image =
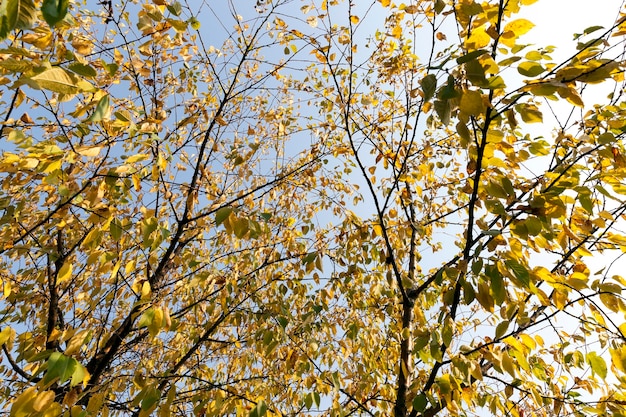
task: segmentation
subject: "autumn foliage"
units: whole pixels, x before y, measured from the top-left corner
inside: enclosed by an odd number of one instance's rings
[[[1,414],[11,416],[339,416],[626,416],[626,287],[622,255],[626,250],[626,168],[623,58],[626,11],[615,10],[614,25],[582,27],[574,36],[575,52],[565,60],[552,59],[564,45],[528,44],[524,37],[535,26],[523,11],[536,0],[376,0],[272,0],[253,2],[6,0],[0,2],[0,282]],[[599,85],[601,96],[586,93]]]

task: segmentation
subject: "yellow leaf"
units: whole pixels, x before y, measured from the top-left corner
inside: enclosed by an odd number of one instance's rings
[[[4,326],[4,327],[0,333],[0,346],[1,346],[8,342],[12,339],[14,335],[13,334],[14,332],[11,327],[7,326]]]
[[[151,293],[151,289],[150,285],[148,281],[144,281],[142,286],[141,293],[141,299],[146,299],[150,297]]]
[[[541,123],[543,120],[541,111],[535,105],[522,103],[516,106],[516,109],[521,116],[523,121],[526,123]]]
[[[133,155],[127,158],[126,162],[128,163],[132,163],[141,161],[145,160],[149,158],[149,156],[145,154],[135,154],[137,155]]]
[[[360,20],[358,16],[352,15],[351,17],[350,15],[350,20],[352,24],[358,24],[358,23]]]
[[[221,126],[227,126],[228,124],[228,122],[220,115],[218,115],[215,119],[216,122]]]
[[[67,346],[64,353],[66,356],[70,356],[79,351],[86,339],[89,333],[89,330],[81,330],[72,337],[67,344]]]
[[[510,22],[505,25],[504,32],[510,31],[516,34],[514,36],[520,36],[526,33],[535,26],[532,22],[526,19],[517,19]]]
[[[626,373],[626,344],[614,349],[611,348],[609,349],[612,361],[612,363],[616,368],[622,372]]]
[[[150,334],[153,337],[157,336],[163,326],[163,321],[164,315],[162,309],[155,307],[153,309],[154,314],[150,323],[147,327]]]
[[[60,404],[56,402],[53,402],[53,403],[49,405],[43,413],[38,416],[45,417],[57,417],[63,414],[63,412]]]
[[[27,81],[31,87],[47,90],[63,94],[74,94],[78,93],[80,89],[76,83],[78,78],[59,67],[54,67],[32,77]]]
[[[7,281],[3,283],[3,294],[5,298],[9,296],[11,294],[12,290],[11,283],[10,281]]]
[[[31,44],[38,48],[43,49],[47,48],[52,42],[53,38],[52,32],[49,31],[45,32],[39,32],[32,33],[31,32],[24,35],[21,39],[23,42]]]
[[[74,48],[77,53],[83,55],[87,55],[91,53],[93,49],[94,44],[90,40],[83,37],[74,37],[71,42],[72,47]]]
[[[135,191],[139,192],[141,189],[141,180],[138,175],[134,174],[131,177]]]
[[[98,146],[92,147],[82,146],[84,147],[80,147],[76,148],[76,152],[80,155],[88,157],[94,157],[98,155],[102,149],[104,147]]]
[[[382,6],[384,7],[388,7],[390,4],[390,0],[380,0]]]
[[[481,93],[478,91],[465,91],[461,97],[460,104],[460,111],[467,115],[471,115],[476,116],[483,113],[485,106],[484,106]]]
[[[503,352],[502,357],[502,368],[513,377],[515,377],[515,366],[513,361],[509,354],[507,352]]]
[[[68,262],[65,262],[58,272],[57,275],[57,284],[59,284],[66,281],[70,279],[72,274],[72,264]]]
[[[483,27],[479,27],[472,31],[472,33],[469,38],[465,42],[465,48],[469,51],[478,50],[490,44],[492,39]]]
[[[566,292],[557,290],[552,294],[552,297],[554,304],[559,310],[564,310],[565,306],[568,301],[568,295]]]
[[[565,99],[571,104],[580,107],[584,107],[584,103],[581,96],[576,89],[572,86],[568,86],[564,87],[557,87],[557,91],[560,96]]]
[[[36,411],[33,408],[34,403],[33,401],[37,395],[36,389],[35,385],[28,388],[17,397],[13,403],[9,415],[11,417],[26,417]]]
[[[135,260],[129,260],[124,266],[125,273],[128,274],[133,273],[135,270]]]
[[[400,38],[402,34],[402,27],[399,25],[395,25],[392,30],[390,35],[396,38]]]
[[[34,410],[40,412],[49,408],[53,401],[55,397],[54,391],[48,390],[38,394],[33,403]]]
[[[96,412],[100,410],[104,402],[105,397],[105,393],[94,393],[89,400],[87,407],[87,411],[92,414],[96,414]]]
[[[512,336],[508,336],[507,338],[503,339],[503,341],[514,349],[520,352],[525,354],[526,353],[526,349],[524,347],[517,339]]]
[[[532,350],[535,349],[536,345],[536,344],[535,340],[528,335],[526,334],[522,334],[521,333],[520,338],[523,344],[527,347]]]
[[[526,33],[535,26],[533,23],[526,19],[516,19],[506,24],[500,38],[501,43],[512,48],[515,44],[515,40],[520,36]]]

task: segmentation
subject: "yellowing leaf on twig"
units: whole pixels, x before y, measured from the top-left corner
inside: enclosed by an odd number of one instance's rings
[[[48,69],[41,73],[29,78],[25,76],[24,81],[33,88],[49,90],[50,91],[65,94],[74,94],[79,93],[80,89],[77,83],[78,79],[60,67],[55,67]]]
[[[70,279],[72,275],[72,264],[69,262],[65,262],[58,272],[57,275],[57,284],[59,284],[64,282]]]

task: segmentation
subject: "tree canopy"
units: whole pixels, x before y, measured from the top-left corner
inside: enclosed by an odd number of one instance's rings
[[[537,0],[345,0],[176,1],[6,0],[0,1],[0,280],[1,410],[7,416],[353,416],[626,416],[626,287],[622,255],[626,250],[626,176],[624,72],[626,10],[614,10],[614,25],[581,27],[572,39],[576,51],[565,60],[552,59],[563,45],[528,44],[524,36],[535,26],[523,11]],[[597,83],[604,96],[585,94]]]

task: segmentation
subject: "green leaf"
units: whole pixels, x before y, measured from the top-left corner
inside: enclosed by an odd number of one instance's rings
[[[113,219],[111,222],[109,227],[109,231],[114,240],[118,242],[121,240],[123,229],[122,225],[118,219]]]
[[[216,226],[218,226],[224,222],[231,214],[234,210],[230,207],[223,207],[218,210],[217,210],[215,218],[216,224]]]
[[[475,299],[476,298],[476,294],[474,288],[472,284],[466,280],[465,279],[462,285],[463,289],[463,300],[466,305],[470,305]]]
[[[73,358],[70,359],[74,361],[75,361],[76,365],[71,377],[70,386],[75,386],[81,383],[84,383],[89,374],[88,373],[85,367]]]
[[[68,357],[59,352],[53,352],[50,356],[47,362],[47,371],[43,379],[44,385],[52,382],[56,380],[61,384],[71,378],[78,364],[78,362],[73,358]]]
[[[490,284],[491,294],[496,305],[502,305],[506,299],[506,290],[504,284],[504,280],[502,276],[497,269],[490,266],[487,270],[490,280]]]
[[[440,14],[443,10],[445,7],[445,2],[442,0],[437,0],[435,1],[435,5],[434,7],[435,13]]]
[[[503,188],[506,192],[508,196],[512,196],[515,197],[515,189],[511,181],[508,177],[503,176],[501,179],[501,184]]]
[[[487,87],[491,90],[501,89],[506,88],[506,85],[503,78],[501,76],[497,75],[497,76],[490,77],[487,81]]]
[[[149,218],[145,219],[141,222],[142,238],[142,245],[144,249],[150,247],[154,241],[151,235],[156,230],[158,226],[158,221],[154,216]]]
[[[456,130],[462,140],[462,142],[461,142],[463,146],[468,146],[471,141],[471,134],[465,123],[459,121],[456,126]]]
[[[450,123],[451,115],[451,109],[450,100],[444,99],[442,100],[436,100],[434,103],[434,107],[437,114],[442,124],[447,125]]]
[[[418,352],[428,345],[428,344],[430,340],[430,335],[426,332],[421,332],[414,336],[413,341],[413,350],[414,352]]]
[[[598,30],[604,29],[604,27],[602,26],[592,26],[587,28],[582,32],[585,34],[590,34]]]
[[[161,392],[157,388],[152,385],[148,385],[143,388],[139,395],[142,397],[140,404],[141,410],[144,411],[152,410],[159,400],[161,396]]]
[[[589,214],[593,214],[594,208],[594,204],[591,197],[590,193],[579,193],[578,198],[579,201],[581,205]]]
[[[606,132],[598,136],[597,140],[599,144],[606,144],[613,143],[617,140],[616,139],[615,135],[610,132]]]
[[[541,97],[551,96],[558,90],[558,86],[550,82],[543,82],[539,83],[533,84],[528,85],[523,88],[524,91],[528,91],[532,94],[536,96],[543,96]]]
[[[442,99],[442,100],[455,98],[459,96],[459,92],[455,89],[455,79],[452,75],[448,76],[446,85],[439,89],[438,98]]]
[[[437,83],[437,77],[433,74],[429,74],[420,81],[424,95],[424,101],[426,102],[433,98],[436,91]]]
[[[413,410],[418,412],[419,413],[425,411],[428,404],[428,400],[425,394],[421,393],[415,397],[412,402],[413,408]]]
[[[526,61],[519,64],[518,68],[518,72],[522,75],[529,77],[535,77],[545,72],[545,68],[537,62],[530,61]]]
[[[288,323],[288,319],[286,317],[280,316],[281,317],[277,317],[277,319],[276,319],[279,323],[283,329],[285,329]]]
[[[2,0],[0,3],[0,40],[5,39],[12,30],[16,27],[18,19],[18,15],[20,7],[20,0]]]
[[[180,15],[182,12],[182,6],[180,2],[176,1],[175,3],[166,6],[168,11],[175,16],[180,16]]]
[[[33,67],[32,61],[26,60],[18,60],[14,58],[6,58],[0,62],[0,67],[9,71],[13,73],[21,73],[30,71]]]
[[[490,229],[488,230],[482,232],[482,233],[489,236],[497,236],[503,233],[502,232],[502,231],[498,229]]]
[[[89,65],[84,64],[77,62],[76,62],[69,65],[68,69],[77,74],[85,77],[92,78],[96,77],[97,76],[97,72],[94,68]]]
[[[543,229],[543,226],[541,221],[535,216],[528,216],[524,223],[526,227],[527,231],[530,236],[536,236],[540,234]]]
[[[607,366],[605,360],[594,352],[589,352],[587,355],[587,361],[591,367],[592,371],[603,379],[607,378]]]
[[[89,122],[98,122],[102,121],[106,119],[108,115],[110,107],[110,103],[109,94],[105,94],[99,101],[94,112],[87,120]]]
[[[529,272],[526,267],[521,264],[515,260],[505,260],[505,264],[514,275],[524,287],[529,287],[530,283],[530,276]]]
[[[107,63],[102,60],[99,62],[101,62],[103,66],[106,70],[108,74],[112,77],[116,74],[119,68],[119,65],[115,63]]]
[[[138,325],[137,323],[138,328],[142,328],[150,326],[153,323],[155,315],[155,310],[152,308],[148,308],[142,315],[139,320]]]
[[[508,66],[522,59],[521,57],[517,56],[513,56],[508,58],[501,60],[503,61],[498,62],[498,66],[503,67]]]
[[[34,23],[36,19],[37,15],[37,10],[34,4],[33,0],[20,0],[16,1],[19,5],[19,9],[17,21],[14,28],[22,29],[26,29],[31,27]]]
[[[255,408],[253,408],[249,414],[249,417],[262,417],[266,414],[267,410],[267,406],[265,402],[262,400],[257,403],[257,404]]]
[[[317,257],[317,252],[312,252],[303,257],[302,262],[303,264],[307,264],[311,263],[315,261]]]
[[[170,23],[173,28],[178,32],[183,32],[187,30],[187,23],[188,22],[175,19],[167,18],[169,19],[166,19],[168,23]]]
[[[515,107],[518,112],[521,116],[523,121],[527,123],[541,123],[543,120],[542,114],[539,110],[535,105],[522,103]]]
[[[505,334],[508,329],[510,322],[507,320],[501,322],[496,326],[495,335],[495,339],[499,339]]]
[[[446,346],[450,346],[452,340],[453,334],[453,324],[451,320],[447,320],[444,324],[442,331],[442,341]]]
[[[191,27],[191,28],[195,30],[199,30],[201,26],[201,24],[199,20],[195,17],[191,17],[187,22]]]
[[[465,64],[466,77],[470,81],[475,85],[480,86],[486,86],[487,82],[485,73],[485,69],[482,65],[478,60],[471,60]]]
[[[48,24],[53,28],[56,24],[64,19],[66,15],[68,10],[69,0],[44,0],[41,9],[44,18]]]
[[[479,49],[481,50],[476,50],[468,53],[456,59],[457,63],[459,64],[463,64],[470,61],[475,59],[487,53],[487,51],[483,49]]]
[[[242,238],[246,236],[246,235],[250,230],[250,223],[248,219],[247,219],[241,218],[243,219],[238,219],[235,221],[234,228],[234,232],[236,237],[241,239]]]
[[[533,155],[544,156],[549,154],[550,152],[550,148],[549,150],[550,145],[548,142],[542,139],[536,138],[530,145],[528,149]]]

